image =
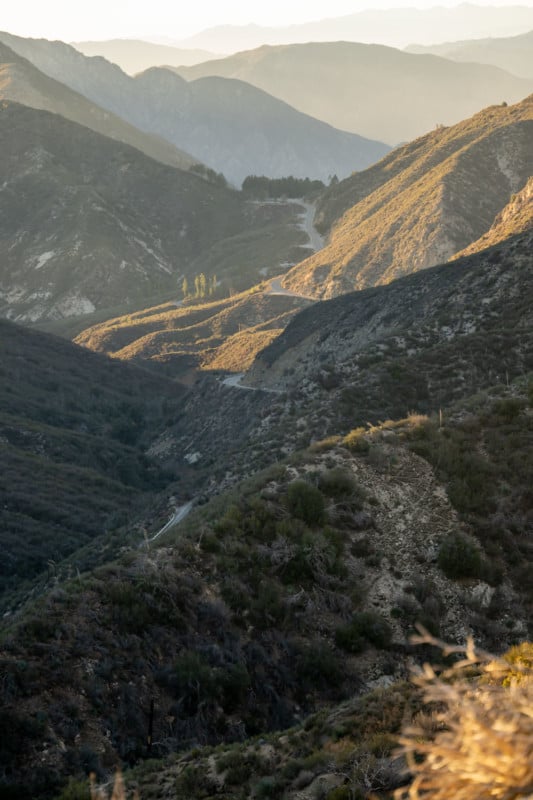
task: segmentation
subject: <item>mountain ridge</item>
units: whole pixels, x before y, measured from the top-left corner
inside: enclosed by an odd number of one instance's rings
[[[24,105],[58,114],[99,133],[137,148],[147,155],[171,166],[187,170],[198,161],[160,137],[143,132],[112,113],[96,105],[81,94],[41,72],[26,59],[16,53],[0,40],[0,98],[20,103]]]
[[[379,141],[367,140],[359,135],[338,130],[327,124],[298,112],[288,104],[245,83],[219,79],[188,83],[173,70],[152,68],[131,79],[117,66],[100,57],[89,58],[63,43],[24,39],[0,32],[0,39],[27,58],[45,73],[65,82],[75,90],[144,131],[149,131],[191,151],[195,157],[239,184],[248,174],[264,174],[279,178],[294,173],[301,177],[319,177],[327,181],[335,172],[347,176],[354,168],[366,166],[388,151],[388,146]]]
[[[515,103],[533,91],[533,81],[515,77],[494,66],[456,62],[430,55],[415,55],[381,45],[363,44],[341,41],[275,46],[265,46],[193,67],[175,69],[178,73],[190,80],[209,75],[216,75],[244,80],[285,101],[295,108],[341,129],[384,141],[393,146],[420,136],[440,124],[454,124],[491,104],[502,102]]]
[[[326,247],[288,272],[282,282],[287,289],[317,296],[330,297],[341,292],[388,282],[394,278],[447,260],[484,234],[491,226],[496,216],[507,204],[511,194],[523,188],[531,173],[532,162],[533,94],[517,105],[489,107],[471,118],[449,128],[441,128],[403,147],[397,148],[376,165],[361,173],[357,173],[327,191],[319,203],[317,214],[321,230],[330,228]]]

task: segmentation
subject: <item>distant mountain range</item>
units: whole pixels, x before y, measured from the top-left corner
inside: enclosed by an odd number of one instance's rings
[[[203,48],[213,52],[232,53],[246,49],[253,49],[265,44],[273,45],[323,41],[348,41],[383,44],[395,47],[404,47],[412,42],[415,31],[418,43],[431,45],[436,41],[441,41],[483,37],[512,36],[533,29],[533,7],[520,5],[495,7],[462,3],[452,8],[437,6],[427,9],[406,8],[392,9],[369,9],[344,16],[284,27],[263,27],[256,25],[237,26],[229,25],[210,28],[175,44],[180,47]]]
[[[38,69],[60,81],[144,131],[150,131],[181,147],[238,185],[248,174],[264,174],[274,177],[290,175],[328,180],[333,174],[343,178],[356,169],[363,169],[386,153],[389,148],[380,141],[370,141],[359,136],[341,131],[296,111],[285,103],[239,81],[211,78],[190,83],[167,69],[151,69],[133,78],[102,58],[88,58],[64,43],[24,39],[1,33],[0,40],[32,62]]]
[[[100,56],[120,66],[126,73],[133,75],[154,66],[173,65],[171,66],[191,65],[209,60],[219,56],[206,50],[179,48],[141,40],[121,39],[100,41],[84,41],[71,43],[77,50],[87,56]]]
[[[376,165],[331,188],[321,200],[317,215],[324,231],[331,225],[327,246],[310,258],[293,268],[282,282],[290,290],[327,297],[388,282],[407,273],[414,272],[448,260],[487,232],[512,195],[523,188],[530,175],[533,162],[533,95],[515,106],[491,106],[468,120],[450,128],[442,128],[394,151]]]
[[[246,81],[283,100],[301,111],[346,131],[350,131],[394,145],[425,133],[439,124],[454,124],[490,104],[504,102],[515,103],[533,91],[533,81],[516,77],[493,66],[455,62],[429,55],[416,55],[381,46],[343,42],[328,42],[272,47],[268,46],[187,68],[179,68],[179,73],[188,79],[217,75]]]
[[[173,167],[188,169],[198,160],[178,149],[173,145],[157,136],[140,130],[116,115],[95,104],[82,95],[41,72],[29,61],[16,53],[0,41],[0,99],[11,100],[34,108],[46,110],[60,115],[106,136],[136,147],[147,155]]]
[[[414,44],[407,47],[406,51],[412,53],[437,55],[449,59],[462,62],[474,62],[493,65],[524,78],[533,79],[533,29],[529,32],[512,37],[466,40],[435,45],[420,45]]]

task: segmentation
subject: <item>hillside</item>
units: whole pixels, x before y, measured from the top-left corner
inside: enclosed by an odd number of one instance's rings
[[[513,37],[466,40],[427,46],[411,45],[406,48],[407,52],[416,53],[429,53],[449,59],[464,62],[474,62],[493,65],[523,78],[533,78],[533,30]]]
[[[528,181],[523,189],[512,196],[507,206],[499,213],[490,229],[482,237],[454,256],[455,259],[476,253],[500,243],[513,236],[526,232],[531,228],[533,217],[533,176]]]
[[[149,131],[192,153],[195,157],[239,185],[248,174],[264,174],[274,178],[290,175],[328,180],[334,174],[343,177],[374,162],[387,152],[388,147],[380,141],[371,141],[359,135],[338,130],[290,107],[285,103],[241,81],[213,78],[188,82],[168,69],[153,68],[133,78],[102,58],[88,58],[64,43],[24,39],[0,32],[0,40],[28,59],[47,75],[67,83],[70,87],[144,131]]]
[[[106,308],[146,304],[150,297],[180,295],[184,275],[192,285],[203,268],[200,255],[209,260],[210,248],[226,243],[227,276],[222,268],[217,274],[219,281],[236,279],[249,286],[260,278],[249,253],[262,241],[275,264],[303,237],[301,231],[291,230],[276,210],[245,203],[240,195],[188,172],[171,169],[129,147],[47,112],[5,102],[0,107],[0,160],[3,184],[0,190],[1,315],[23,321],[33,321],[87,314]],[[230,255],[234,251],[239,254],[237,268]],[[239,238],[245,232],[245,243]]]
[[[265,46],[201,65],[179,69],[179,73],[188,79],[217,75],[245,81],[288,103],[295,108],[345,131],[349,131],[393,145],[410,140],[433,129],[439,124],[450,125],[473,114],[489,104],[520,101],[533,90],[533,81],[519,78],[489,65],[460,63],[429,55],[416,55],[377,45],[341,42],[299,44],[274,47]]]
[[[0,571],[0,608],[5,612],[10,593],[35,590],[35,581],[43,571],[50,577],[61,575],[61,562],[74,552],[97,543],[100,560],[110,557],[117,547],[119,529],[129,520],[139,521],[153,504],[155,495],[176,477],[146,455],[146,450],[183,405],[185,390],[152,374],[90,352],[57,338],[30,331],[7,321],[0,321],[1,360],[0,407],[0,545],[3,555]],[[88,564],[96,554],[86,553],[85,558]]]
[[[325,248],[289,272],[282,283],[286,288],[319,297],[329,297],[348,291],[386,283],[401,276],[445,261],[485,234],[514,193],[522,189],[530,175],[533,161],[533,95],[514,106],[494,106],[455,126],[439,129],[412,143],[396,149],[375,166],[354,175],[330,189],[319,202],[316,222],[323,231],[329,229],[328,243]]]
[[[198,161],[159,137],[138,130],[124,120],[91,102],[84,96],[68,88],[65,84],[50,78],[36,68],[26,59],[17,54],[2,42],[0,42],[0,99],[14,101],[30,107],[53,112],[111,138],[135,147],[151,157],[171,166],[187,170]]]
[[[171,305],[165,305],[110,320],[85,330],[76,337],[75,341],[82,346],[126,360],[149,360],[172,367],[172,375],[177,376],[198,368],[242,372],[250,366],[256,354],[274,339],[285,327],[298,310],[306,306],[309,302],[298,298],[255,291],[241,294],[220,301],[177,308]]]
[[[133,75],[154,66],[173,65],[171,66],[192,65],[218,56],[205,50],[181,48],[158,44],[146,41],[129,39],[115,39],[103,41],[83,41],[70,43],[75,49],[89,57],[100,56],[118,65],[126,73]]]
[[[49,794],[70,774],[82,774],[89,769],[102,773],[118,758],[132,763],[145,756],[149,706],[154,700],[153,756],[169,755],[191,743],[236,742],[294,725],[313,711],[350,698],[350,709],[358,706],[370,732],[388,707],[389,737],[397,731],[399,710],[412,708],[407,687],[360,698],[371,689],[386,687],[405,677],[408,663],[428,656],[409,647],[405,638],[418,620],[453,640],[472,630],[481,642],[502,647],[526,632],[522,596],[509,581],[505,560],[489,560],[451,503],[427,460],[412,451],[431,431],[424,420],[413,420],[367,434],[367,451],[355,452],[345,444],[302,453],[290,463],[282,463],[213,501],[148,550],[136,546],[116,561],[58,586],[3,625],[8,637],[0,653],[7,680],[2,684],[3,722],[14,732],[1,756],[11,765],[8,788],[37,796]],[[209,797],[213,792],[208,774],[177,787],[185,797]],[[470,553],[460,564],[444,557],[458,536]],[[309,762],[308,786],[324,758]],[[231,773],[225,779],[229,785],[247,778]],[[380,743],[387,755],[393,742],[387,738]],[[287,783],[297,776],[295,771],[279,776]],[[321,725],[317,717],[305,730]],[[24,659],[25,672],[15,672]]]

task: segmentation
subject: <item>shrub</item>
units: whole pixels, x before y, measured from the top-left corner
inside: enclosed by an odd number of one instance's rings
[[[364,454],[368,452],[370,448],[370,444],[364,436],[366,429],[361,427],[354,429],[346,435],[342,443],[350,450],[357,453]]]
[[[350,471],[336,467],[321,474],[319,481],[319,487],[322,492],[329,497],[340,498],[350,497],[359,490],[353,476]]]
[[[438,565],[447,577],[453,579],[468,577],[479,577],[482,570],[482,555],[478,544],[473,538],[462,533],[456,532],[448,536],[441,544],[438,555]]]
[[[353,653],[361,653],[369,643],[379,648],[385,648],[389,646],[392,636],[390,627],[385,619],[375,612],[359,612],[354,615],[350,622],[338,628],[335,635],[337,645],[348,652]]]
[[[297,480],[290,484],[287,491],[287,507],[289,511],[293,516],[309,525],[318,525],[322,524],[325,518],[325,510],[324,499],[320,490],[303,480]]]

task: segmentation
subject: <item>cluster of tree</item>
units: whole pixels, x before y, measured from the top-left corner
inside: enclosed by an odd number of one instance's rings
[[[189,171],[199,176],[209,183],[225,188],[228,186],[227,181],[223,173],[218,173],[214,170],[200,163],[192,165],[189,169]]]
[[[206,277],[205,273],[201,273],[194,277],[194,291],[192,291],[192,287],[189,287],[189,282],[186,277],[183,279],[182,286],[182,293],[185,300],[195,298],[204,298],[208,296],[211,297],[215,293],[217,286],[217,279],[216,275]]]
[[[313,180],[309,178],[296,178],[292,176],[280,178],[269,178],[265,176],[250,175],[245,178],[242,185],[242,191],[248,196],[259,199],[285,197],[290,198],[292,197],[297,198],[304,197],[314,192],[325,190],[325,184],[319,180]]]

